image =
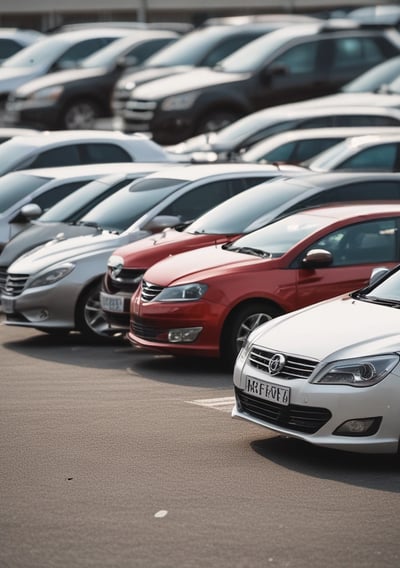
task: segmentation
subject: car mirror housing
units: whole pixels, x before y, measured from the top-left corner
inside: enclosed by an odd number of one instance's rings
[[[159,215],[150,220],[148,224],[144,228],[148,232],[153,233],[159,232],[165,229],[170,227],[174,227],[177,225],[182,223],[182,220],[178,216],[166,215]]]
[[[301,262],[302,267],[307,268],[321,268],[329,266],[333,261],[333,257],[331,252],[327,250],[323,249],[312,249],[307,252],[305,256]]]
[[[43,214],[43,210],[42,209],[38,204],[34,203],[24,205],[21,209],[20,214],[21,218],[22,217],[26,220],[30,221],[31,220],[36,219],[42,215]]]
[[[387,267],[377,267],[372,270],[368,285],[371,286],[375,284],[382,278],[390,271]]]

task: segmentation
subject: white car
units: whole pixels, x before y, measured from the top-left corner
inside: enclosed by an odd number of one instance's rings
[[[10,57],[37,41],[46,37],[44,34],[36,30],[30,29],[16,28],[0,27],[0,63],[2,63]]]
[[[381,268],[374,268],[369,287],[319,303],[275,319],[260,326],[250,334],[236,361],[233,378],[236,402],[232,412],[233,418],[241,418],[292,438],[297,438],[322,447],[362,453],[397,453],[399,449],[400,429],[400,345],[399,340],[400,318],[400,265],[389,273]]]
[[[0,145],[0,176],[15,170],[100,163],[123,162],[169,162],[175,160],[163,148],[142,134],[126,134],[115,131],[89,130],[79,130],[67,131],[41,132],[36,135],[16,136]]]

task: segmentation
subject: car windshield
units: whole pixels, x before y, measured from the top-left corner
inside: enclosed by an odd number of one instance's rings
[[[84,68],[98,68],[102,67],[106,68],[114,66],[118,58],[130,47],[133,49],[134,43],[131,37],[124,37],[109,44],[105,47],[95,52],[81,61],[79,67]]]
[[[296,26],[285,26],[284,29],[280,29],[260,37],[250,42],[229,56],[221,60],[217,66],[219,70],[230,73],[250,73],[256,71],[269,62],[274,54],[279,52],[281,47],[289,43],[291,38],[299,37],[299,33]],[[316,27],[311,26],[310,33],[318,31]]]
[[[41,186],[52,179],[46,177],[30,175],[18,172],[10,172],[10,173],[0,177],[0,213],[3,213],[12,206]]]
[[[23,161],[26,156],[30,153],[31,147],[26,144],[18,142],[15,136],[15,138],[10,139],[0,145],[0,176],[16,168],[17,164]]]
[[[341,91],[346,93],[361,92],[377,92],[382,86],[387,85],[397,78],[400,73],[400,57],[397,56],[377,65],[371,69],[363,73],[342,87]]]
[[[399,307],[400,299],[400,270],[398,268],[380,283],[376,284],[370,291],[359,296],[370,301],[376,301],[386,303],[395,303],[397,308]]]
[[[52,62],[58,55],[62,53],[65,47],[69,45],[68,41],[64,38],[51,37],[51,38],[40,39],[39,41],[25,48],[6,60],[1,66],[5,68],[33,68],[33,67],[46,65]]]
[[[143,179],[137,180],[103,201],[91,210],[88,214],[81,218],[80,223],[83,224],[97,226],[105,230],[121,232],[125,231],[143,215],[164,199],[185,185],[185,181],[170,179],[158,179]]]
[[[81,188],[72,193],[58,202],[37,219],[41,222],[63,222],[68,221],[79,211],[86,207],[91,203],[102,197],[114,185],[112,184],[119,182],[120,176],[113,176],[114,180],[110,179],[107,183],[98,179],[88,183],[84,183]],[[126,184],[132,184],[128,180]]]
[[[221,234],[232,235],[247,232],[261,226],[270,220],[274,215],[274,211],[279,209],[297,195],[304,191],[304,186],[291,179],[280,178],[262,183],[239,194],[222,203],[203,215],[186,228],[185,232],[192,234]]]
[[[242,237],[224,246],[225,249],[246,254],[255,254],[258,256],[280,257],[302,240],[326,225],[326,218],[319,216],[315,216],[309,213],[299,214],[293,217],[289,216],[281,219],[260,229]]]
[[[213,27],[193,31],[172,44],[164,48],[146,60],[144,67],[165,67],[183,65],[195,66],[203,59],[210,49],[211,45],[216,44],[229,28],[218,26],[211,26]]]

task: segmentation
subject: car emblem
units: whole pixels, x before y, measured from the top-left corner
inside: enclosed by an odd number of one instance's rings
[[[281,354],[274,354],[269,361],[268,366],[268,370],[270,375],[276,375],[280,373],[280,372],[283,368],[285,364],[286,360],[285,356]]]

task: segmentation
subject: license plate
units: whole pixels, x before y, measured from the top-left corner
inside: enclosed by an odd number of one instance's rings
[[[101,291],[100,296],[100,300],[101,308],[106,311],[115,312],[124,312],[124,298],[117,295],[107,294]]]
[[[4,313],[13,313],[15,308],[15,300],[12,298],[1,297],[1,306]]]
[[[290,399],[290,388],[276,385],[253,378],[247,375],[245,385],[245,392],[247,393],[272,402],[286,406],[289,405]]]

